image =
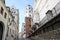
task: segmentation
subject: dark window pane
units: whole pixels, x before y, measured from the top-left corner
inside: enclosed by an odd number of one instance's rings
[[[4,18],[6,18],[6,14],[7,15],[5,12]]]
[[[3,11],[4,11],[2,7],[1,8],[1,13],[3,16]]]
[[[58,22],[54,24],[54,29],[56,29],[60,28],[60,22]]]

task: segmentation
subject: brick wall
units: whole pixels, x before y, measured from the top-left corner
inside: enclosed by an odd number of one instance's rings
[[[28,36],[28,34],[31,28],[31,18],[29,17],[25,17],[25,24],[26,36]]]

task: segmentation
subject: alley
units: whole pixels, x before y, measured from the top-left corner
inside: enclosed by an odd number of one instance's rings
[[[60,40],[60,0],[0,0],[0,40]]]

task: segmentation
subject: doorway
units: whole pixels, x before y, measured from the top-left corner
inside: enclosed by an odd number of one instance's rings
[[[4,28],[3,30],[4,25],[1,21],[0,23],[0,40],[2,40],[3,32]]]

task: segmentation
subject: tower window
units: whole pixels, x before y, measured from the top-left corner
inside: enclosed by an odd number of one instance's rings
[[[30,7],[29,8],[30,10]]]
[[[31,13],[31,11],[28,12]]]

